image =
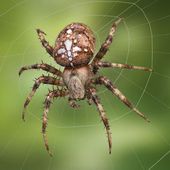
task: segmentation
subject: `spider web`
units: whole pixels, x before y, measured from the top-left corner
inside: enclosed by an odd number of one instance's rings
[[[154,56],[154,52],[159,53],[163,53],[167,54],[166,52],[162,52],[154,49],[153,42],[153,38],[158,37],[168,37],[170,33],[158,34],[154,35],[152,30],[151,23],[158,22],[169,18],[169,15],[150,21],[147,16],[144,10],[149,8],[157,2],[157,1],[148,2],[144,7],[140,7],[139,4],[141,0],[135,2],[121,1],[86,1],[77,3],[73,5],[67,5],[66,7],[59,10],[51,9],[50,14],[45,15],[44,17],[40,18],[39,22],[40,22],[55,16],[60,15],[68,10],[72,9],[74,10],[79,7],[95,4],[95,5],[102,4],[110,4],[109,10],[103,14],[97,14],[95,13],[91,14],[81,15],[82,18],[94,18],[98,19],[103,17],[109,21],[104,24],[101,23],[102,27],[95,30],[94,31],[97,38],[98,50],[100,45],[103,41],[100,37],[100,33],[107,32],[108,28],[108,25],[112,23],[117,17],[124,16],[125,13],[131,11],[132,7],[138,9],[124,17],[123,28],[126,33],[128,41],[127,46],[126,55],[122,63],[129,63],[130,53],[132,49],[131,44],[131,33],[130,29],[134,29],[133,27],[129,28],[127,20],[134,17],[139,13],[143,16],[145,22],[135,26],[136,28],[140,29],[141,26],[146,25],[149,29],[150,37],[143,37],[150,40],[150,61],[148,66],[153,68]],[[110,69],[109,72],[113,72],[116,76],[114,80],[112,80],[115,84],[119,82],[122,78],[133,86],[141,90],[135,105],[138,108],[145,95],[148,95],[155,103],[160,105],[165,108],[169,111],[170,106],[147,90],[149,84],[153,75],[166,80],[169,80],[170,76],[154,71],[154,73],[150,73],[146,79],[145,84],[141,86],[133,80],[129,79],[124,73],[129,71],[122,70],[120,71]],[[164,145],[168,146],[169,149],[164,152],[160,153],[160,157],[156,158],[154,162],[150,166],[146,167],[142,161],[143,158],[140,156],[139,152],[137,152],[135,147],[131,145],[130,147],[131,155],[135,158],[138,163],[140,169],[153,169],[158,167],[162,160],[168,158],[170,151],[170,144],[167,137],[165,137],[161,130],[158,128],[156,123],[152,122],[150,126],[150,131],[152,130],[156,134],[158,139],[163,141]],[[21,41],[23,36],[28,32],[33,29],[31,25],[25,29],[12,40],[7,50],[6,49],[6,54],[2,57],[0,65],[0,73],[3,72],[7,65],[8,60],[13,56],[21,56],[22,60],[19,66],[25,65],[26,61],[25,57],[32,47],[31,43],[26,46],[23,49],[21,53],[15,53],[11,55],[10,53],[13,48],[18,41]],[[50,119],[49,124],[53,129],[72,129],[71,133],[73,136],[75,128],[90,128],[103,126],[101,122],[93,123],[85,123],[78,124],[77,119],[77,111],[72,110],[72,125],[65,125],[65,121],[63,125],[59,126]],[[13,143],[17,141],[17,137],[21,130],[22,124],[19,124],[16,132],[11,135],[5,145],[1,148],[0,155],[1,159],[5,154],[8,147],[12,147]],[[26,164],[31,158],[36,139],[34,136],[32,143],[25,147],[25,153],[22,160],[20,165],[20,169],[25,169]],[[22,1],[18,2],[14,1],[11,1],[14,5],[1,13],[0,15],[1,21],[5,23],[3,20],[3,16],[7,15],[9,13],[14,9],[21,8],[30,3],[31,2],[26,1]],[[120,115],[113,118],[109,114],[111,127],[116,123],[126,118],[130,115],[131,111],[123,111]],[[115,9],[117,5],[128,5],[116,15],[110,15],[111,11]],[[41,118],[37,115],[33,113],[34,111],[28,108],[27,113],[40,122],[41,122]],[[25,89],[21,89],[23,82],[18,81],[18,87],[20,90],[20,95],[22,98]],[[53,165],[55,159],[49,159],[48,169],[54,169]],[[49,140],[49,144],[52,145],[52,150],[56,148],[57,139],[55,137],[55,141],[51,144],[51,140]],[[97,94],[107,96],[107,90],[104,89]],[[64,107],[62,110],[62,114],[68,114],[68,112]],[[109,163],[113,165],[114,159],[109,159]],[[110,56],[114,56],[111,51],[105,58],[110,55]],[[41,58],[37,57],[34,61],[40,61]],[[107,99],[108,105],[112,105],[112,103]],[[91,119],[88,113],[87,120]],[[52,135],[50,131],[49,129],[48,136]],[[72,165],[67,164],[71,170]],[[38,53],[33,53],[36,57]],[[25,128],[30,128],[27,124]],[[111,138],[115,138],[113,133]],[[69,139],[74,141],[73,137]],[[112,44],[116,43],[116,39]],[[107,112],[107,109],[104,105],[104,107]],[[105,72],[101,72],[101,74]],[[52,114],[52,110],[50,114]],[[114,62],[114,60],[111,61]]]

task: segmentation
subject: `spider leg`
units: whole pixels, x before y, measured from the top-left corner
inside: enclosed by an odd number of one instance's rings
[[[51,153],[49,148],[48,141],[46,133],[47,123],[48,120],[47,115],[49,111],[49,109],[51,105],[53,98],[56,97],[56,98],[59,97],[63,97],[67,95],[67,91],[63,90],[57,90],[53,91],[50,91],[47,96],[44,103],[44,110],[43,115],[42,130],[43,138],[46,149],[50,156],[52,156],[52,153]]]
[[[27,107],[30,102],[36,91],[42,83],[44,84],[48,84],[60,86],[63,86],[63,82],[62,81],[57,79],[53,77],[46,76],[42,76],[36,79],[31,92],[29,94],[24,104],[24,109],[22,113],[22,117],[24,121],[25,119],[25,111]]]
[[[73,108],[77,109],[81,106],[79,105],[78,105],[74,99],[70,98],[67,100],[69,101],[69,105]]]
[[[104,110],[103,106],[102,106],[98,97],[96,94],[96,90],[95,88],[91,88],[90,87],[89,92],[91,96],[91,98],[95,105],[96,105],[100,115],[102,122],[103,120],[104,127],[105,125],[108,140],[109,148],[109,152],[111,155],[112,141],[110,129],[109,121]]]
[[[116,22],[114,22],[110,30],[109,34],[104,42],[101,46],[99,50],[95,56],[92,62],[92,64],[94,64],[98,61],[100,61],[107,52],[112,42],[114,34],[115,34],[117,26],[121,21],[123,19],[119,18]]]
[[[93,83],[97,84],[101,84],[105,86],[115,95],[126,105],[140,116],[147,121],[150,122],[145,116],[145,115],[135,108],[133,105],[122,93],[109,79],[103,76],[96,78],[95,82]]]
[[[139,66],[129,65],[127,64],[113,63],[100,61],[95,64],[97,67],[111,68],[115,68],[126,69],[137,70],[150,71],[151,73],[152,69],[150,68]]]
[[[41,69],[48,72],[61,77],[62,76],[62,72],[55,68],[45,63],[40,63],[42,64],[35,64],[27,66],[22,67],[19,72],[19,77],[24,71],[28,70],[33,69]]]
[[[87,101],[88,104],[91,105],[93,104],[93,100],[90,98],[88,98]]]
[[[36,29],[38,35],[43,47],[44,47],[49,54],[53,57],[53,47],[48,44],[50,43],[46,41],[45,36],[46,35],[42,30],[38,29]]]

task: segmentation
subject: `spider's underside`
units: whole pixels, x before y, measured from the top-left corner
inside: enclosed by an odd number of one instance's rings
[[[100,68],[120,68],[141,70],[148,71],[152,71],[152,69],[144,67],[113,63],[101,61],[104,56],[107,52],[110,46],[118,24],[120,23],[121,19],[118,19],[112,26],[110,30],[109,34],[99,50],[94,57],[95,44],[95,39],[92,32],[86,25],[79,23],[73,23],[64,28],[60,33],[56,41],[55,47],[50,46],[44,37],[45,33],[38,28],[37,31],[39,38],[43,46],[50,55],[59,64],[65,67],[63,72],[47,64],[43,63],[26,66],[22,67],[19,72],[19,76],[24,70],[35,69],[41,69],[50,73],[55,77],[43,75],[36,79],[32,89],[24,104],[24,108],[22,116],[24,120],[25,115],[25,111],[36,91],[39,88],[40,84],[47,84],[52,85],[58,87],[48,93],[44,103],[44,110],[43,115],[42,130],[45,146],[49,154],[52,155],[49,149],[48,143],[46,135],[47,120],[47,116],[51,103],[54,98],[68,96],[68,100],[71,107],[76,108],[80,106],[76,104],[76,101],[81,100],[87,99],[89,104],[95,104],[98,110],[101,119],[106,129],[108,139],[109,147],[109,153],[111,153],[112,142],[110,129],[109,122],[99,98],[96,93],[96,85],[103,85],[122,101],[126,105],[140,116],[146,120],[149,121],[144,115],[144,114],[137,110],[133,105],[111,81],[107,77],[103,76],[98,76],[97,73]],[[93,55],[94,56],[93,61],[92,59]]]

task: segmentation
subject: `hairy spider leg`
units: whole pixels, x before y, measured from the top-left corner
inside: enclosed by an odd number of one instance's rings
[[[38,35],[43,47],[44,47],[49,54],[53,57],[53,49],[54,51],[53,47],[48,44],[50,43],[46,41],[45,37],[46,33],[45,33],[41,30],[40,29],[36,29]]]
[[[102,104],[101,104],[99,99],[97,95],[96,94],[96,89],[94,88],[90,88],[89,91],[92,99],[95,104],[96,105],[100,115],[102,122],[103,120],[104,127],[105,125],[108,140],[109,148],[109,152],[111,155],[112,141],[110,129],[109,121],[107,117],[103,107]]]
[[[49,109],[51,105],[53,98],[56,97],[56,98],[59,97],[63,97],[67,95],[68,93],[68,91],[64,90],[54,90],[56,91],[51,91],[48,93],[44,103],[44,110],[43,115],[42,130],[43,138],[46,149],[50,156],[52,156],[52,154],[49,148],[48,141],[46,133],[47,123],[48,119],[47,115],[49,111]]]
[[[19,77],[24,71],[28,70],[33,69],[41,69],[48,72],[61,77],[62,76],[62,72],[59,70],[53,67],[52,66],[45,63],[40,63],[42,64],[36,64],[25,66],[22,67],[19,72]]]
[[[150,68],[139,66],[137,66],[125,64],[115,63],[99,61],[99,62],[96,63],[97,68],[98,67],[111,68],[109,67],[113,68],[111,67],[115,68],[126,69],[137,70],[150,71],[151,73],[152,69]]]
[[[69,97],[68,101],[70,106],[73,108],[77,109],[81,106],[78,104],[77,104],[75,100]]]
[[[96,84],[100,84],[105,86],[106,87],[115,95],[126,105],[140,116],[148,122],[150,122],[149,119],[146,118],[145,115],[135,108],[131,102],[126,98],[118,88],[114,85],[113,84],[109,79],[103,76],[101,76],[97,78],[96,79],[94,83]]]
[[[121,21],[123,19],[119,18],[116,22],[114,22],[110,30],[109,34],[104,42],[101,46],[99,50],[95,56],[92,62],[92,66],[93,65],[98,61],[102,59],[103,57],[107,52],[112,42],[114,34],[115,34],[117,26]],[[96,73],[98,69],[96,67]]]
[[[22,113],[22,117],[24,121],[25,119],[25,111],[27,107],[30,102],[36,91],[42,83],[44,84],[48,84],[60,86],[63,86],[63,84],[62,80],[59,80],[53,77],[47,76],[42,76],[36,79],[31,92],[29,94],[24,104],[24,108]]]

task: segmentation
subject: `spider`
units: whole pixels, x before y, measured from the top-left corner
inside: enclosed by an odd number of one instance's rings
[[[42,121],[42,130],[43,138],[46,149],[51,156],[52,154],[49,147],[47,138],[46,134],[47,122],[48,118],[47,117],[51,103],[54,98],[63,97],[68,97],[68,101],[70,106],[74,108],[79,108],[77,101],[86,99],[88,101],[89,105],[94,104],[97,108],[101,119],[105,127],[107,135],[109,148],[109,153],[111,153],[112,143],[109,121],[107,117],[104,109],[96,92],[96,85],[103,85],[115,95],[122,102],[128,107],[135,112],[144,119],[149,122],[145,115],[138,110],[134,106],[125,96],[108,78],[104,76],[100,76],[97,74],[100,68],[110,68],[131,69],[138,70],[151,71],[153,69],[139,66],[135,66],[124,64],[112,63],[105,61],[101,61],[109,49],[118,25],[122,19],[118,18],[113,24],[110,30],[108,35],[97,53],[94,56],[95,48],[95,39],[94,35],[92,31],[89,27],[82,23],[72,23],[65,27],[59,34],[56,40],[54,47],[51,46],[45,38],[45,33],[39,29],[36,30],[39,38],[43,46],[47,52],[56,62],[58,64],[64,67],[64,71],[63,72],[45,63],[35,64],[27,66],[22,67],[19,72],[19,76],[24,71],[32,69],[40,69],[45,71],[54,75],[55,76],[46,76],[42,75],[36,79],[31,92],[29,94],[24,104],[24,108],[22,114],[23,121],[25,118],[25,111],[32,98],[37,90],[41,84],[47,84],[52,85],[57,88],[48,93],[44,103],[44,109]]]

